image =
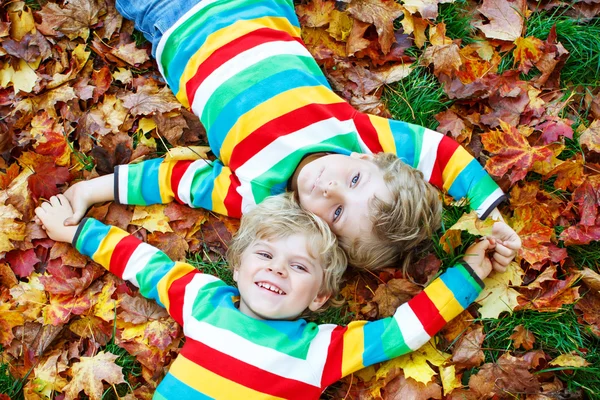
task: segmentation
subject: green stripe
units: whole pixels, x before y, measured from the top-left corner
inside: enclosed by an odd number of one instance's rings
[[[471,209],[476,209],[499,187],[489,174],[485,174],[472,188],[469,192],[469,201]]]
[[[407,353],[412,352],[412,350],[408,347],[396,320],[393,318],[389,318],[385,321],[389,321],[384,332],[381,337],[382,342],[384,351],[389,360],[391,359]]]
[[[420,159],[420,155],[422,151],[423,145],[423,141],[425,129],[416,125],[408,124],[408,127],[412,134],[412,137],[414,141],[414,156],[413,163],[412,167],[416,169],[418,166]],[[415,128],[421,128],[419,129],[413,129]]]
[[[220,85],[218,89],[213,92],[206,104],[201,119],[205,126],[212,126],[214,122],[218,117],[222,109],[232,100],[253,86],[278,73],[290,70],[300,70],[311,74],[320,76],[322,72],[312,57],[293,55],[276,55],[261,61],[247,68]]]
[[[145,205],[145,202],[142,196],[142,192],[141,188],[143,183],[144,176],[143,169],[145,163],[138,163],[140,164],[127,165],[127,204],[141,205]],[[119,172],[122,173],[122,170]]]

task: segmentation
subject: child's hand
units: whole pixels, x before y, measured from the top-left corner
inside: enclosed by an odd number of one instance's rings
[[[49,202],[45,202],[40,206],[35,209],[35,213],[49,237],[55,241],[71,243],[77,230],[77,226],[65,226],[64,220],[73,216],[73,211],[67,198],[64,195],[60,194],[57,196],[52,196],[49,200]]]
[[[504,272],[509,264],[515,257],[518,251],[521,247],[521,240],[516,232],[508,225],[504,221],[499,221],[494,224],[491,237],[489,237],[495,245],[495,250],[492,256],[492,265],[494,269],[499,272]]]
[[[490,273],[492,269],[492,262],[486,253],[489,251],[494,250],[495,246],[493,240],[484,239],[472,245],[467,250],[463,259],[483,281]]]
[[[78,224],[86,213],[88,208],[92,206],[94,203],[91,197],[91,188],[87,187],[87,181],[81,181],[70,187],[64,192],[64,195],[72,207],[73,211],[71,216],[64,221],[64,226],[73,226]]]

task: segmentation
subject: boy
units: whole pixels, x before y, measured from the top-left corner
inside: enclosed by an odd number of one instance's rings
[[[354,266],[372,269],[393,265],[405,258],[422,241],[428,239],[439,226],[441,205],[438,194],[425,181],[447,190],[456,200],[465,197],[483,219],[506,197],[483,168],[456,141],[425,128],[358,112],[333,92],[315,61],[303,45],[292,0],[205,0],[200,2],[180,0],[116,1],[117,9],[127,18],[131,19],[152,43],[160,71],[179,100],[199,116],[206,129],[210,146],[217,159],[212,163],[205,160],[163,161],[157,159],[138,164],[117,167],[114,174],[75,185],[65,193],[74,206],[75,217],[67,223],[77,223],[91,204],[112,199],[127,204],[147,205],[175,200],[237,218],[269,196],[290,190],[296,193],[302,207],[321,217],[338,237]],[[520,246],[519,238],[512,230],[509,237],[499,237],[493,262],[500,267],[507,266]],[[396,154],[403,162],[383,152]],[[413,171],[407,164],[422,172]]]
[[[267,398],[316,399],[328,385],[349,374],[368,365],[395,357],[417,349],[474,300],[483,287],[482,281],[493,268],[485,252],[494,248],[494,240],[484,240],[469,248],[463,262],[449,269],[413,299],[399,307],[394,316],[373,322],[355,321],[345,327],[333,325],[317,325],[298,318],[307,310],[316,311],[336,295],[346,260],[334,236],[322,220],[302,210],[289,194],[270,197],[243,217],[240,229],[233,240],[227,256],[239,289],[228,286],[215,277],[203,274],[188,264],[172,261],[162,252],[115,227],[109,227],[93,219],[86,219],[78,226],[64,226],[63,221],[74,214],[65,195],[54,196],[35,211],[51,239],[71,243],[76,249],[140,288],[140,293],[162,305],[183,328],[187,340],[154,395],[157,399],[192,399],[196,398],[247,399]],[[239,305],[233,299],[239,296]]]

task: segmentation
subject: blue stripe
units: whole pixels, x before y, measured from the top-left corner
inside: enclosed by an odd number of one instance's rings
[[[141,193],[146,205],[155,204],[162,204],[162,201],[158,184],[159,176],[159,168],[163,160],[162,158],[158,158],[149,160],[143,163],[143,176],[146,177],[141,185]]]
[[[386,327],[386,319],[370,322],[364,325],[364,344],[363,365],[366,366],[388,359],[383,346],[382,337]]]
[[[324,76],[315,76],[299,70],[293,70],[276,74],[247,89],[234,98],[224,107],[220,111],[219,115],[212,126],[206,126],[209,141],[214,152],[222,147],[223,138],[232,128],[241,116],[261,104],[271,99],[280,94],[295,88],[328,85]],[[219,153],[214,154],[219,157]]]
[[[183,400],[187,399],[206,400],[210,400],[211,398],[201,393],[182,382],[170,373],[168,373],[157,388],[157,393],[158,393],[165,398]]]
[[[76,245],[77,250],[81,253],[92,258],[97,251],[102,241],[108,234],[111,227],[104,224],[94,219],[88,219],[78,238]]]
[[[277,8],[270,7],[262,3],[253,3],[243,7],[235,8],[234,12],[228,11],[218,14],[218,18],[210,18],[210,23],[204,23],[204,18],[197,19],[189,24],[184,24],[170,35],[165,47],[180,46],[169,66],[163,63],[165,76],[169,85],[174,93],[179,93],[179,81],[189,60],[207,40],[210,35],[241,20],[250,20],[268,16],[287,18],[293,26],[300,27],[293,7],[282,7],[279,3]]]
[[[456,178],[449,189],[448,192],[453,198],[458,199],[462,198],[467,193],[479,182],[487,176],[488,176],[487,172],[484,170],[476,159],[472,159]]]
[[[194,175],[191,190],[192,197],[191,201],[193,208],[204,208],[209,210],[213,209],[212,195],[214,188],[215,180],[219,175],[223,169],[223,165],[221,161],[217,160],[217,161],[212,162],[211,166],[197,170]]]
[[[144,297],[156,300],[159,305],[164,308],[165,307],[160,301],[157,289],[157,286],[160,280],[174,267],[175,263],[163,252],[159,251],[153,255],[149,261],[139,273],[136,276],[140,288],[140,292]]]
[[[464,310],[475,300],[478,295],[478,293],[472,285],[458,269],[459,268],[465,268],[461,266],[450,268],[439,277],[449,289],[453,292],[454,296]]]
[[[390,120],[388,119],[390,126],[396,149],[397,156],[409,166],[415,166],[415,144],[414,135],[408,123],[401,121]]]

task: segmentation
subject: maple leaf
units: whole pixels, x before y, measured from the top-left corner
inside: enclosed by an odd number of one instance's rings
[[[472,368],[480,365],[484,360],[485,356],[481,348],[481,346],[486,335],[483,332],[483,325],[477,325],[476,327],[471,329],[465,334],[460,337],[459,341],[455,344],[452,357],[453,362],[462,366],[460,367]]]
[[[128,109],[132,115],[148,115],[157,112],[167,112],[176,109],[180,109],[182,105],[174,96],[168,87],[158,90],[156,86],[152,85],[145,85],[138,88],[137,92],[123,96],[121,98],[124,107]]]
[[[28,321],[36,321],[40,315],[44,306],[48,300],[43,284],[40,281],[38,274],[33,274],[28,278],[28,282],[19,281],[18,286],[11,288],[10,292],[13,299],[13,303],[17,306],[17,310],[22,313],[23,317]]]
[[[390,50],[392,45],[395,41],[393,21],[403,14],[403,7],[394,1],[390,0],[353,0],[346,10],[355,18],[364,22],[374,24],[377,30],[379,43],[384,54],[387,54]]]
[[[56,167],[53,162],[44,162],[34,167],[34,173],[28,177],[28,182],[31,193],[35,198],[40,198],[48,199],[54,195],[61,193],[57,186],[65,183],[71,178],[69,169],[65,167]]]
[[[54,36],[56,31],[58,31],[64,34],[72,40],[80,36],[86,42],[89,36],[89,28],[98,23],[98,16],[101,10],[99,3],[95,0],[69,0],[63,8],[53,3],[46,4],[39,13],[42,17],[42,24],[37,27],[46,35]]]
[[[439,367],[445,363],[450,357],[450,355],[438,350],[435,346],[433,339],[416,351],[402,356],[387,362],[388,363],[402,369],[406,378],[411,378],[418,382],[425,384],[429,383],[437,373],[431,368],[429,364]]]
[[[173,232],[170,226],[168,217],[165,215],[164,210],[166,206],[161,204],[154,204],[156,205],[144,206],[145,207],[137,206],[135,207],[133,217],[132,216],[131,224],[143,227],[152,233],[156,231],[165,233],[168,232]]]
[[[40,262],[40,259],[37,257],[34,249],[29,249],[24,251],[16,250],[11,251],[6,254],[6,259],[10,264],[12,269],[16,275],[22,278],[27,277],[35,270],[35,265]]]
[[[521,36],[524,24],[524,17],[526,10],[526,0],[484,0],[478,11],[486,17],[489,21],[487,24],[481,21],[474,21],[473,26],[481,30],[487,38],[506,40],[512,42]]]
[[[23,325],[24,319],[22,315],[19,311],[15,310],[11,310],[11,304],[7,303],[0,303],[0,344],[4,346],[8,346],[12,341],[15,337],[12,331],[15,326]]]
[[[539,137],[543,144],[547,144],[552,142],[556,142],[559,138],[559,136],[563,136],[572,139],[573,137],[573,130],[571,126],[573,123],[573,121],[552,116],[546,116],[544,122],[536,126],[536,129],[541,130],[543,134]]]
[[[575,305],[575,307],[581,314],[578,318],[579,322],[587,326],[595,335],[600,337],[600,293],[589,292],[578,301]]]
[[[84,315],[79,318],[74,320],[69,323],[68,328],[77,335],[82,338],[92,338],[97,343],[102,346],[106,345],[110,341],[112,334],[112,324],[107,324],[101,319],[93,315]]]
[[[485,287],[476,300],[476,302],[482,306],[478,310],[482,318],[497,318],[501,313],[506,311],[511,312],[518,304],[517,298],[520,294],[510,286],[518,286],[522,284],[523,271],[517,263],[513,261],[504,273],[498,273],[492,272],[484,281]]]
[[[593,241],[600,241],[600,226],[595,226],[589,227],[584,225],[578,224],[579,225],[572,226],[566,229],[560,234],[559,239],[563,241],[566,246],[577,245],[585,245],[590,243]]]
[[[552,150],[547,146],[531,146],[523,136],[513,127],[502,121],[500,121],[501,130],[493,130],[485,134],[481,135],[482,142],[486,150],[496,155],[487,160],[485,168],[493,175],[501,177],[511,169],[510,178],[512,184],[524,178],[528,171],[533,165],[534,161],[549,162],[553,154]]]
[[[600,292],[600,274],[597,273],[589,268],[585,267],[580,271],[581,278],[589,288],[598,292]]]
[[[101,96],[110,88],[112,81],[112,76],[110,70],[107,65],[98,70],[94,70],[92,74],[92,80],[94,84],[93,92],[93,96],[94,102],[97,102],[100,96]],[[122,83],[127,83],[126,81]]]
[[[149,60],[149,56],[147,50],[137,48],[135,41],[127,44],[120,44],[111,50],[111,54],[112,54],[124,61],[128,64],[134,66],[141,64]]]
[[[345,43],[353,29],[354,21],[356,21],[360,24],[365,24],[360,21],[354,20],[356,19],[350,17],[347,12],[341,12],[337,10],[333,10],[331,13],[331,19],[327,31],[331,36],[337,40]]]
[[[472,212],[463,214],[459,220],[452,226],[448,229],[440,239],[440,243],[445,251],[450,254],[454,249],[462,244],[461,237],[461,232],[466,231],[473,235],[480,236],[488,236],[492,234],[493,225],[496,221],[490,218],[482,221],[478,216],[474,210]]]
[[[6,189],[11,182],[19,175],[20,169],[19,165],[16,163],[14,163],[10,165],[10,166],[6,171],[5,173],[0,172],[0,190],[2,190]]]
[[[548,245],[551,243],[554,236],[554,229],[546,226],[534,219],[527,219],[522,222],[515,222],[515,229],[522,241],[522,245],[518,255],[532,265],[538,263],[551,259],[551,257]]]
[[[540,275],[521,292],[521,297],[518,298],[519,304],[518,309],[535,309],[539,311],[548,312],[558,311],[566,304],[573,304],[579,297],[579,288],[571,286],[579,279],[578,274],[571,274],[563,280],[554,278],[557,273],[555,264],[549,264],[546,268]]]
[[[71,371],[73,378],[64,388],[65,399],[73,399],[78,398],[79,394],[82,390],[93,400],[101,400],[104,389],[103,381],[110,385],[114,385],[125,382],[121,367],[114,363],[119,356],[101,351],[93,357],[81,357],[80,362],[73,364]]]
[[[437,383],[433,382],[426,384],[421,383],[409,378],[407,378],[401,375],[397,377],[385,386],[386,393],[385,400],[417,400],[442,399],[441,387]]]
[[[469,380],[469,387],[478,394],[487,398],[493,396],[494,394],[503,395],[507,393],[527,393],[531,394],[536,393],[540,390],[540,383],[536,377],[528,371],[529,366],[526,360],[520,359],[505,352],[499,359],[497,363],[487,363],[482,366],[477,374],[471,376]]]
[[[296,5],[296,12],[303,27],[311,27],[316,28],[328,25],[331,19],[331,13],[335,8],[335,2],[327,0],[314,0],[304,4],[300,4]]]
[[[0,262],[0,285],[1,285],[7,288],[12,288],[17,285],[19,281],[17,279],[14,273],[8,264],[4,263],[5,262]]]
[[[0,194],[0,253],[12,250],[14,247],[10,240],[19,241],[25,239],[26,227],[25,223],[16,220],[22,218],[22,214],[13,206],[4,204],[8,198],[8,194],[4,190]]]
[[[172,232],[165,233],[157,232],[148,235],[148,243],[158,248],[169,256],[170,259],[175,260],[184,260],[189,249],[189,246],[185,238]]]
[[[544,43],[539,39],[533,36],[530,36],[526,38],[518,37],[515,42],[516,47],[513,53],[515,63],[519,63],[519,70],[525,73],[527,73],[542,56],[544,48]]]
[[[178,145],[184,129],[188,127],[186,122],[182,115],[178,114],[175,116],[167,114],[157,113],[153,118],[156,124],[158,137],[162,136],[164,138],[170,143],[174,145]]]
[[[448,366],[442,366],[439,371],[443,389],[444,396],[450,394],[454,389],[462,387],[461,380],[456,375],[456,368],[453,364]]]
[[[579,207],[579,213],[581,217],[580,224],[586,226],[591,227],[595,226],[596,218],[598,214],[598,207],[600,203],[600,199],[597,194],[600,189],[600,177],[596,176],[587,178],[573,193],[573,200]]]
[[[422,288],[406,279],[392,279],[386,283],[380,284],[375,292],[372,301],[377,303],[380,317],[387,317],[393,315],[398,307],[409,300],[417,294],[421,292]]]
[[[555,168],[543,177],[546,179],[551,176],[556,175],[556,178],[554,182],[554,187],[566,191],[573,191],[584,182],[584,171],[583,158],[581,154],[577,153],[574,159],[567,160],[554,167]]]
[[[514,333],[508,338],[513,340],[513,344],[515,349],[521,347],[526,350],[531,350],[535,341],[535,337],[532,332],[527,329],[522,326],[524,325],[519,325],[514,328]]]
[[[43,315],[44,323],[58,326],[67,322],[75,315],[81,315],[91,308],[95,302],[90,295],[82,295],[78,296],[66,295],[51,295],[49,304],[45,305],[43,311]]]
[[[562,354],[549,362],[549,365],[565,367],[571,367],[578,368],[585,367],[591,365],[584,358],[579,355],[575,354]]]
[[[440,113],[439,113],[434,116],[439,123],[438,127],[435,129],[439,132],[445,134],[450,133],[452,137],[460,143],[466,142],[470,141],[472,130],[467,128],[465,121],[461,118],[453,110],[449,109]]]
[[[59,374],[67,370],[68,366],[63,358],[67,358],[58,349],[49,354],[46,358],[37,365],[34,370],[34,378],[28,382],[28,385],[32,391],[46,398],[51,398],[53,392],[62,392],[64,387],[67,385],[68,381]]]
[[[83,68],[85,66],[91,52],[85,50],[87,46],[80,44],[72,51],[70,59],[69,68],[65,74],[57,73],[53,75],[52,80],[48,83],[47,88],[52,89],[56,88],[73,79],[77,77],[78,74]]]
[[[165,351],[173,341],[173,339],[177,337],[180,331],[179,326],[176,322],[171,319],[157,321],[157,320],[148,322],[144,328],[144,336],[148,341],[149,344]]]
[[[8,16],[10,20],[10,28],[9,32],[11,38],[17,41],[21,41],[26,35],[35,29],[35,22],[30,8],[23,2],[14,2],[7,5]]]
[[[127,114],[127,109],[123,106],[123,102],[114,95],[108,94],[104,96],[103,102],[98,104],[98,107],[92,109],[85,117],[89,120],[85,122],[89,125],[91,131],[99,133],[101,135],[105,135],[111,132],[115,133],[119,132],[119,128],[125,121]]]
[[[120,304],[121,311],[119,314],[119,318],[126,322],[134,324],[141,324],[152,320],[156,320],[167,317],[169,315],[164,308],[162,308],[155,303],[151,302],[144,298],[139,296],[133,297],[124,294]]]
[[[404,0],[403,3],[404,7],[412,14],[418,12],[423,18],[428,19],[436,19],[438,14],[438,6],[439,0]],[[441,2],[447,2],[442,0]]]
[[[600,153],[600,120],[594,120],[587,129],[582,132],[579,138],[580,145],[585,145],[588,149],[597,153]]]
[[[543,86],[548,89],[559,87],[560,72],[566,61],[570,53],[557,40],[556,26],[554,25],[550,30],[546,41],[544,44],[544,51],[542,56],[538,62],[534,65],[543,73],[535,79],[535,84],[539,87]]]

